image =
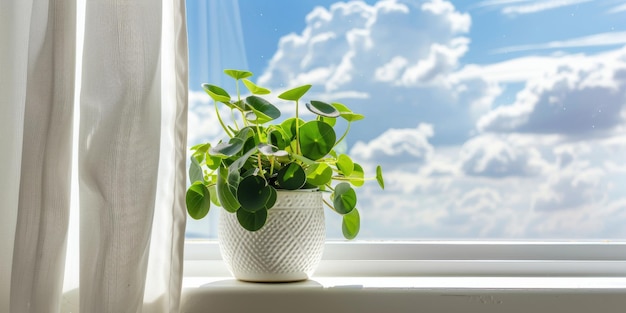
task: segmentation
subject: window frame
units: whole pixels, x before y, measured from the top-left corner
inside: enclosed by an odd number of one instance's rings
[[[315,276],[480,276],[525,276],[626,277],[626,241],[479,241],[363,241],[349,242],[327,241],[323,258]],[[224,277],[230,276],[221,258],[217,241],[209,240],[186,239],[184,260],[185,264],[185,276],[201,276]]]
[[[328,241],[325,246],[325,252],[314,277],[403,277],[426,276],[499,276],[532,277],[542,276],[559,277],[626,277],[626,241],[601,241],[578,242],[552,241],[358,241],[354,242]],[[185,265],[184,277],[227,277],[231,276],[221,258],[217,240],[197,240],[187,239],[185,243],[184,261]]]

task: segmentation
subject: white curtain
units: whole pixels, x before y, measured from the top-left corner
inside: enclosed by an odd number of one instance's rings
[[[65,265],[71,190],[73,132],[78,132],[78,177],[80,189],[80,266],[74,271],[80,271],[80,312],[177,312],[180,298],[185,217],[184,205],[187,96],[187,50],[184,0],[88,0],[77,10],[77,0],[0,0],[0,312],[60,312]],[[80,111],[80,128],[72,129],[73,114]]]

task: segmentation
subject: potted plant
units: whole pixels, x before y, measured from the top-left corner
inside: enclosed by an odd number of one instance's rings
[[[192,218],[200,219],[207,215],[212,204],[220,206],[225,210],[220,217],[218,237],[223,258],[237,279],[253,281],[289,281],[307,279],[320,261],[325,237],[325,229],[323,204],[342,216],[342,231],[345,238],[352,239],[357,236],[360,226],[360,218],[357,208],[357,196],[353,187],[360,187],[368,180],[377,180],[380,187],[384,188],[381,166],[377,166],[375,177],[366,178],[362,167],[347,155],[334,151],[348,134],[351,124],[365,117],[353,112],[344,104],[311,100],[305,105],[316,117],[308,122],[300,118],[300,101],[312,85],[299,86],[281,93],[277,98],[295,103],[295,116],[281,120],[281,111],[262,96],[272,92],[248,80],[252,72],[228,69],[223,72],[235,80],[237,94],[235,100],[220,86],[202,84],[203,89],[214,101],[216,116],[227,138],[215,144],[205,143],[193,146],[189,175],[191,183],[186,195],[187,211]],[[231,109],[227,124],[219,109],[220,104]],[[336,136],[337,119],[345,120],[343,135]],[[243,99],[240,92],[240,81],[252,94]]]

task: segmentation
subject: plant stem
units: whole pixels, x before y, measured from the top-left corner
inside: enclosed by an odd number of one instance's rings
[[[239,84],[239,78],[238,80],[237,78],[236,83],[237,102],[239,105],[241,102],[241,98]],[[245,110],[241,109],[238,104],[239,109],[241,113],[244,126],[245,127],[249,126],[245,115]],[[238,131],[239,129],[236,122],[234,117],[233,116],[233,121],[235,121],[235,126],[236,124]]]
[[[231,118],[233,122],[233,124],[234,124],[237,131],[241,130],[240,129],[236,121],[236,119],[234,113],[234,109],[231,108]]]
[[[261,137],[261,133],[259,124],[257,122],[256,126],[258,137],[259,143],[263,142],[263,138]]]
[[[215,108],[216,114],[220,123],[220,124],[229,137],[231,137],[232,139],[233,136],[225,125],[223,121],[219,112],[218,105],[217,106],[217,101],[214,101]]]
[[[299,121],[299,103],[297,99],[296,102],[296,109],[295,113],[296,123],[296,153],[300,155],[301,153],[300,149],[299,132],[299,126],[300,128]]]
[[[338,211],[329,203],[324,199],[321,200],[325,203],[323,204],[325,204],[331,209],[336,212]]]
[[[342,136],[341,136],[339,140],[337,140],[337,141],[333,147],[333,150],[341,141],[345,140],[344,139],[347,135],[350,129],[351,123],[352,122],[348,122],[348,124],[345,131]]]

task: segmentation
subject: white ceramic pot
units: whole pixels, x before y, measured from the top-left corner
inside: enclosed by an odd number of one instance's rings
[[[221,254],[229,269],[236,278],[243,281],[264,282],[282,282],[306,280],[310,278],[320,261],[322,256],[325,239],[325,230],[324,211],[321,192],[308,190],[286,191],[280,190],[277,195],[277,200],[273,208],[268,211],[268,218],[266,223],[260,230],[253,232],[248,231],[239,225],[236,214],[231,213],[221,210],[218,228],[218,238]]]

